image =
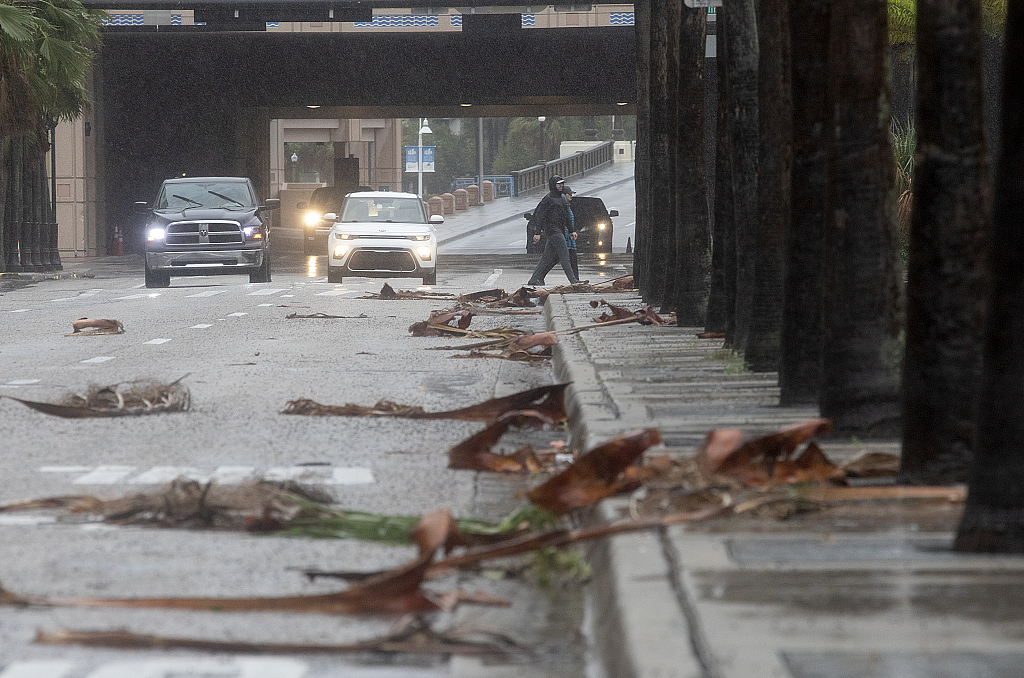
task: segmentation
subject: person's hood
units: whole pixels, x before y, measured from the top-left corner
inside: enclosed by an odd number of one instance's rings
[[[560,175],[554,175],[549,178],[548,183],[549,192],[554,193],[560,193],[560,191],[557,187],[557,183],[564,180]]]

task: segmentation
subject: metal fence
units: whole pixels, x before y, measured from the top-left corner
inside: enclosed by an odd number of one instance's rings
[[[569,156],[550,161],[528,168],[512,172],[515,195],[522,195],[541,190],[547,191],[547,180],[556,174],[566,179],[585,175],[586,173],[612,164],[614,160],[614,141],[609,140],[585,151],[581,151]]]

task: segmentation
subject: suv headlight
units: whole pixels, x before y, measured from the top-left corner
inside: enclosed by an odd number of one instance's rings
[[[429,261],[431,258],[431,251],[430,247],[426,246],[417,246],[416,251],[417,255],[424,261]]]
[[[158,241],[163,241],[165,237],[166,233],[165,228],[155,227],[150,229],[147,234],[147,241],[151,242]]]

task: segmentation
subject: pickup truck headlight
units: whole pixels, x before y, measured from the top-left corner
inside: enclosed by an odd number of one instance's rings
[[[149,229],[147,236],[147,241],[151,242],[158,241],[163,241],[165,237],[166,233],[165,229],[157,227]]]
[[[243,228],[243,233],[246,239],[253,240],[262,240],[262,233],[259,226],[248,226]]]
[[[305,214],[304,219],[305,225],[309,227],[314,227],[318,225],[322,219],[322,215],[318,212],[314,211],[310,211]]]

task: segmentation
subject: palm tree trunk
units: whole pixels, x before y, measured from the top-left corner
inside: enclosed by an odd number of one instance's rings
[[[829,219],[826,226],[827,280],[823,319],[823,373],[820,407],[822,416],[832,419],[837,433],[868,437],[895,437],[899,434],[900,288],[895,231],[895,179],[890,138],[890,114],[886,64],[887,44],[887,0],[866,0],[858,3],[833,3],[829,55],[829,110],[834,112],[829,162]]]
[[[992,230],[992,242],[987,261],[991,283],[988,295],[988,312],[985,324],[983,369],[979,388],[974,450],[967,500],[954,545],[960,551],[1024,553],[1024,452],[1021,442],[1024,438],[1024,231],[1020,223],[1024,208],[1024,24],[1024,1],[1010,0],[1008,6],[1002,110],[1001,150],[998,161]]]
[[[723,16],[729,43],[727,51],[727,68],[732,89],[732,128],[734,217],[736,228],[736,328],[732,344],[738,348],[746,347],[749,332],[755,282],[754,260],[756,248],[757,194],[758,172],[758,46],[757,23],[754,0],[725,0]]]
[[[786,243],[786,265],[779,376],[781,405],[816,404],[820,393],[821,371],[822,298],[824,281],[824,228],[827,200],[827,135],[828,124],[826,92],[829,32],[829,0],[789,0],[789,13],[791,45],[799,48],[799,58],[792,58],[793,160],[790,194],[792,209]]]
[[[790,56],[787,0],[759,0],[757,20],[759,52],[759,78],[758,82],[759,120],[758,199],[755,270],[755,283],[750,328],[744,352],[746,360],[754,372],[771,372],[779,369],[784,279],[784,242],[790,216],[789,188],[792,169],[791,126],[791,101],[789,63]]]
[[[660,311],[667,314],[673,310],[675,302],[679,253],[677,249],[677,234],[679,215],[679,131],[678,127],[680,104],[679,98],[681,89],[680,48],[679,44],[683,5],[682,0],[665,0],[666,16],[666,57],[665,90],[666,94],[665,121],[666,154],[665,159],[665,171],[668,188],[665,197],[665,229],[663,242],[665,265],[665,281]]]
[[[636,220],[634,250],[634,286],[642,291],[645,301],[649,274],[647,266],[650,238],[651,175],[650,132],[650,56],[651,19],[649,3],[638,3],[634,7],[637,77],[637,143],[635,164]]]
[[[676,164],[678,180],[676,184],[677,206],[675,237],[676,258],[673,309],[676,313],[678,326],[704,327],[707,316],[711,247],[709,228],[707,185],[706,181],[705,86],[703,75],[706,50],[706,9],[683,7],[679,37],[678,138]]]
[[[669,236],[674,232],[672,221],[672,197],[674,193],[670,172],[671,168],[669,137],[669,108],[676,103],[668,99],[668,0],[651,0],[651,102],[650,106],[652,175],[650,183],[652,196],[651,211],[650,241],[647,269],[650,275],[646,282],[645,300],[656,306],[660,306],[664,299],[667,278],[669,269],[667,258]]]
[[[983,257],[987,249],[991,195],[984,138],[981,11],[979,3],[950,0],[918,0],[917,9],[918,102],[916,120],[918,139],[908,265],[907,329],[903,376],[903,441],[900,478],[907,483],[938,484],[966,481],[971,453],[977,387],[981,372],[986,282]]]
[[[0,136],[0,272],[8,271],[8,242],[10,235],[8,212],[8,180],[9,176],[8,167],[8,138]]]
[[[715,138],[715,213],[713,235],[709,302],[705,329],[709,332],[725,333],[727,347],[735,333],[736,271],[736,227],[734,217],[734,200],[732,170],[732,150],[729,112],[731,108],[731,87],[726,55],[729,48],[729,41],[723,16],[725,8],[718,9],[716,32],[717,108]]]

